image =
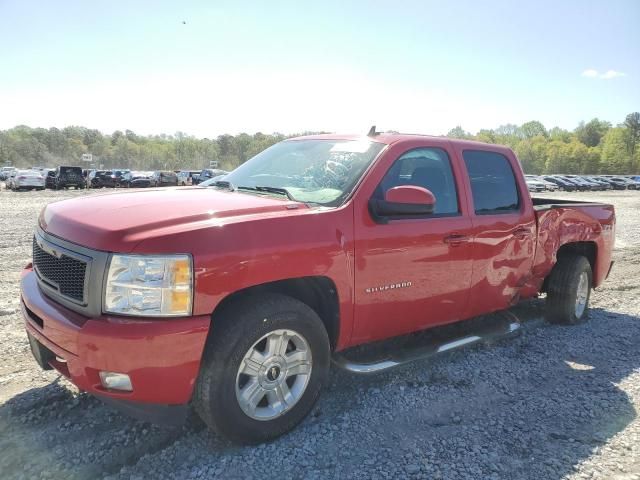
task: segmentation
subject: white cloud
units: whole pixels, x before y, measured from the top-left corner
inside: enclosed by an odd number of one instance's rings
[[[607,80],[625,76],[625,73],[614,70],[610,70],[601,73],[597,70],[593,69],[588,69],[583,71],[581,75],[585,77],[592,78],[596,78],[603,79]]]
[[[608,70],[607,72],[601,75],[601,78],[606,79],[613,79],[613,78],[625,76],[626,75],[622,72],[617,71],[613,70]]]
[[[582,72],[582,76],[587,77],[594,78],[599,76],[599,74],[597,70],[593,69],[588,69]]]

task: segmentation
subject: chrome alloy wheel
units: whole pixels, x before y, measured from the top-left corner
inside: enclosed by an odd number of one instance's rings
[[[576,294],[575,307],[574,311],[576,318],[580,319],[582,316],[586,308],[589,292],[589,280],[588,273],[583,271],[580,275]]]
[[[252,345],[241,361],[236,378],[236,398],[241,408],[247,416],[256,420],[266,421],[275,419],[290,410],[302,397],[310,379],[312,368],[312,354],[307,340],[301,335],[293,330],[279,329],[265,335]]]

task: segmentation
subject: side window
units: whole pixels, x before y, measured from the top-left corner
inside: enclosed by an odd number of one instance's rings
[[[519,209],[520,203],[515,177],[508,159],[504,156],[496,152],[465,150],[463,156],[471,184],[475,213],[480,215],[487,214],[507,213]]]
[[[436,201],[434,214],[453,215],[459,212],[456,186],[448,154],[440,148],[418,148],[405,153],[396,160],[383,178],[374,195],[380,199],[384,198],[384,193],[389,189],[401,185],[413,185],[423,187],[429,190],[434,194]]]

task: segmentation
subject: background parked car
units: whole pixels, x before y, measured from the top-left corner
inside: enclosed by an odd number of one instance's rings
[[[620,176],[616,177],[613,177],[612,180],[620,181],[627,185],[627,189],[629,189],[635,190],[639,189],[639,185],[634,181],[626,177]]]
[[[525,179],[526,184],[529,191],[532,192],[543,192],[547,189],[546,188],[544,184],[536,180],[530,179]]]
[[[129,186],[129,182],[131,178],[131,171],[128,169],[115,169],[111,171],[110,176],[110,186],[115,187],[113,188],[127,187]]]
[[[525,180],[539,183],[543,185],[545,191],[556,191],[559,187],[554,183],[549,182],[545,180],[540,176],[534,175],[525,175]]]
[[[563,175],[564,178],[566,178],[582,187],[583,190],[587,191],[592,190],[596,190],[600,189],[600,186],[594,183],[589,181],[579,175],[575,175]]]
[[[612,186],[607,182],[594,176],[585,176],[586,179],[593,182],[598,184],[601,186],[601,190],[611,190]]]
[[[550,176],[542,176],[543,180],[547,181],[556,185],[557,185],[558,189],[566,191],[574,191],[578,188],[574,184],[563,179],[558,177],[549,175]]]
[[[555,191],[559,190],[559,186],[554,183],[548,181],[543,179],[542,177],[537,177],[537,181],[539,181],[544,184],[547,191]]]
[[[36,189],[41,190],[45,190],[45,179],[40,172],[33,170],[18,170],[12,172],[10,179],[10,189],[14,191],[23,190],[23,189],[30,190]]]
[[[17,169],[14,167],[2,167],[0,170],[0,180],[6,181],[10,175],[12,171],[14,171]]]
[[[197,178],[199,177],[200,171],[186,170],[182,170],[177,172],[178,184],[182,186],[193,185],[197,184]]]
[[[85,180],[82,174],[82,170],[80,167],[66,166],[59,166],[51,173],[47,174],[46,185],[50,188],[57,189],[73,187],[76,189],[85,188]]]
[[[561,177],[575,184],[578,190],[583,191],[587,191],[594,190],[594,186],[575,176],[563,175]]]
[[[195,184],[199,184],[212,178],[221,175],[227,174],[228,172],[223,170],[217,169],[203,169],[197,179],[194,183]]]
[[[88,174],[86,180],[87,188],[103,188],[105,185],[105,178],[110,176],[112,172],[105,170],[91,170]]]
[[[155,171],[151,178],[151,186],[155,187],[174,186],[178,186],[178,178],[176,173],[171,171]]]
[[[612,175],[602,175],[598,178],[601,178],[611,184],[613,189],[620,190],[624,190],[628,188],[628,183],[623,180],[619,178]]]
[[[154,172],[131,172],[131,179],[129,183],[131,188],[143,188],[150,187],[152,183],[152,177]]]

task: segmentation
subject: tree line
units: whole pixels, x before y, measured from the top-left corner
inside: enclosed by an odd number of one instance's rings
[[[32,128],[23,125],[0,132],[0,165],[11,165],[21,168],[36,166],[51,167],[62,165],[82,165],[81,156],[86,153],[92,154],[94,166],[105,169],[120,168],[129,168],[133,170],[155,170],[200,169],[209,167],[211,161],[217,161],[219,168],[231,170],[258,153],[285,138],[282,134],[257,134],[221,135],[214,139],[193,137],[181,132],[171,135],[157,135],[147,136],[137,135],[132,130],[116,131],[109,135],[102,133],[98,130],[75,126],[63,128]]]
[[[532,174],[552,173],[583,174],[640,174],[640,113],[634,112],[626,116],[624,122],[614,127],[611,123],[595,118],[588,122],[582,122],[572,131],[555,127],[548,130],[539,121],[532,121],[519,125],[507,124],[492,130],[480,130],[476,135],[472,135],[459,126],[449,131],[447,137],[469,139],[490,143],[507,145],[515,151],[525,171]]]
[[[222,135],[215,138],[197,138],[178,131],[175,135],[137,135],[132,130],[116,131],[109,135],[98,130],[75,126],[63,128],[33,128],[23,125],[0,132],[0,165],[11,165],[21,168],[34,166],[53,167],[60,165],[80,165],[82,154],[89,153],[93,155],[93,164],[102,168],[129,168],[135,170],[150,170],[201,169],[209,166],[211,161],[217,161],[220,168],[231,170],[266,148],[286,138],[284,134],[257,134]],[[608,173],[616,174],[640,173],[640,113],[636,112],[626,116],[624,122],[614,127],[611,123],[595,118],[588,122],[582,122],[572,131],[555,127],[548,130],[539,121],[530,121],[521,125],[507,124],[491,130],[483,129],[474,136],[459,126],[449,131],[447,136],[510,146],[515,151],[527,173],[581,173],[585,174]]]

